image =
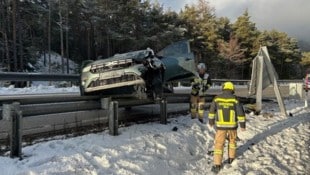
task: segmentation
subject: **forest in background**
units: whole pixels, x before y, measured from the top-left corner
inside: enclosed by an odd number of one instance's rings
[[[249,79],[251,75],[251,64],[258,51],[260,46],[267,46],[273,64],[281,79],[289,79],[302,78],[310,64],[310,52],[303,52],[298,45],[297,39],[290,37],[285,33],[277,30],[265,31],[258,30],[251,18],[247,10],[232,23],[227,17],[215,17],[214,9],[208,4],[207,0],[200,0],[197,4],[185,6],[179,13],[169,10],[165,10],[161,4],[138,0],[68,0],[64,1],[58,0],[0,0],[0,68],[5,71],[21,72],[30,71],[28,63],[34,64],[40,55],[47,55],[43,62],[49,67],[50,57],[48,53],[56,52],[62,56],[62,73],[68,73],[68,58],[79,64],[86,60],[94,60],[111,56],[117,53],[121,53],[150,47],[156,52],[173,42],[185,39],[190,40],[197,62],[206,62],[209,74],[214,78]]]

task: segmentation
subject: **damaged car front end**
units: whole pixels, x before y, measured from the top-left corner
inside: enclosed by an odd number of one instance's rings
[[[95,61],[88,64],[82,69],[81,76],[81,87],[80,85],[81,95],[95,94],[116,96],[129,95],[141,98],[145,98],[161,96],[163,86],[169,82],[189,77],[194,75],[195,69],[194,57],[189,48],[189,43],[186,41],[182,41],[169,46],[157,54],[155,55],[152,49],[148,49],[125,53],[121,54],[117,54],[112,57]]]

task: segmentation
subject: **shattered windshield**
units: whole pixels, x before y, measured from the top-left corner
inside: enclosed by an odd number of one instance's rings
[[[188,41],[187,40],[181,41],[180,41],[172,44],[168,46],[156,54],[159,56],[166,56],[164,57],[171,56],[180,56],[185,55],[190,53],[190,46]]]

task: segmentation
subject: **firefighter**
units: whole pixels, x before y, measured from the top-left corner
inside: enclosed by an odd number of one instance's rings
[[[191,114],[191,118],[193,119],[197,117],[197,113],[198,113],[198,117],[200,122],[203,123],[204,110],[206,91],[210,88],[211,84],[211,80],[209,74],[206,73],[206,65],[203,63],[199,63],[197,66],[197,71],[198,69],[197,75],[193,80],[191,84],[192,88],[191,93],[190,106]]]
[[[159,100],[162,98],[163,92],[163,87],[164,77],[165,67],[162,62],[161,60],[154,56],[154,52],[150,49],[148,47],[148,50],[150,50],[149,54],[145,59],[143,62],[143,64],[147,69],[147,71],[145,73],[147,91],[148,96],[154,99],[155,100]]]
[[[237,135],[238,121],[242,132],[246,129],[245,119],[245,115],[242,107],[234,94],[235,89],[233,83],[229,82],[225,82],[222,87],[222,93],[214,98],[211,104],[208,117],[209,121],[209,124],[212,128],[215,124],[216,129],[214,151],[214,166],[212,167],[212,171],[216,172],[220,171],[222,165],[223,151],[226,138],[229,142],[228,147],[228,162],[230,165],[236,156],[236,147],[237,149],[236,143]]]

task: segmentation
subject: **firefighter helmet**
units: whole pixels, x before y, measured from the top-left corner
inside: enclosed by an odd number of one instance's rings
[[[235,90],[234,86],[232,82],[225,82],[222,87],[223,90],[229,90],[234,91]]]
[[[197,66],[198,71],[199,70],[202,69],[206,70],[206,65],[203,63],[199,63]]]

